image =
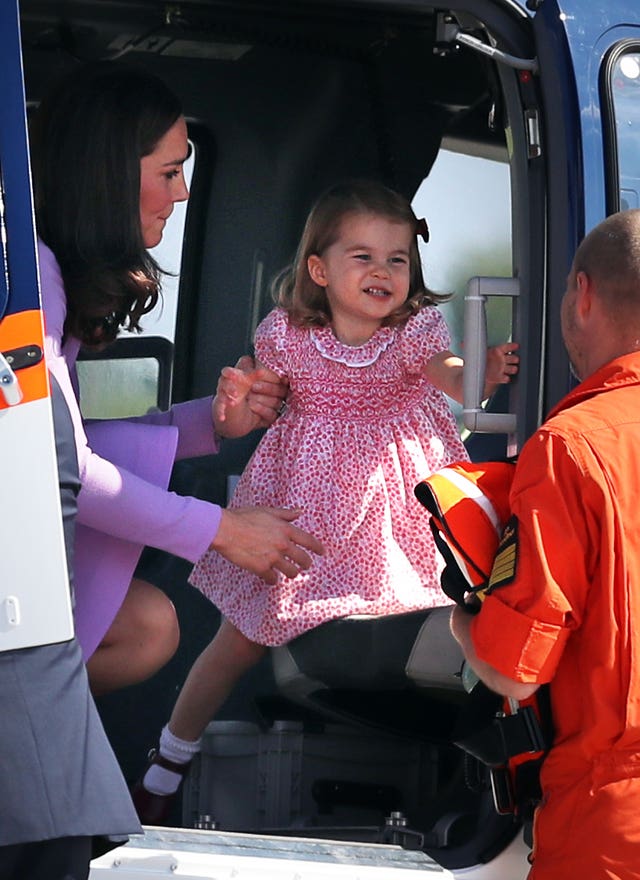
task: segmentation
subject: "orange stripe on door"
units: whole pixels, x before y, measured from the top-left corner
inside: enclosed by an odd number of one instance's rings
[[[35,344],[43,348],[43,335],[41,311],[33,309],[6,315],[0,322],[0,351],[5,352],[28,345]],[[43,357],[38,364],[17,370],[16,373],[23,396],[19,405],[50,396],[47,368]],[[0,394],[0,409],[8,408],[3,398]]]

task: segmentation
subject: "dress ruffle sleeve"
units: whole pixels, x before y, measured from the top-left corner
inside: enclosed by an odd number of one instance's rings
[[[449,349],[451,344],[450,333],[441,312],[435,306],[427,306],[410,319],[404,327],[398,342],[400,349],[400,358],[408,373],[413,374],[419,374],[423,372],[425,366],[433,356]]]
[[[288,334],[297,332],[290,326],[287,314],[282,308],[276,308],[265,317],[258,327],[255,334],[255,347],[256,357],[261,363],[281,376],[286,376],[290,374],[291,367],[287,341]]]

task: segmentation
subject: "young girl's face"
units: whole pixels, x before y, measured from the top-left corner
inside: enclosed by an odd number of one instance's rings
[[[409,224],[393,222],[386,218],[371,214],[349,214],[341,220],[338,240],[321,255],[311,255],[308,260],[308,270],[314,282],[325,288],[331,312],[334,333],[342,342],[352,345],[360,345],[367,341],[380,326],[383,320],[407,299],[410,286],[410,251],[414,230]]]

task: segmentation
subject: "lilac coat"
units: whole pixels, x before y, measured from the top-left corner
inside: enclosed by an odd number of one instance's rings
[[[213,429],[211,418],[211,397],[173,406],[169,411],[133,419],[83,423],[76,394],[75,365],[81,343],[73,337],[63,340],[66,300],[60,269],[53,252],[40,241],[38,246],[42,303],[45,326],[45,355],[49,369],[61,387],[73,420],[82,488],[79,494],[75,557],[75,611],[76,633],[86,661],[92,654],[106,633],[123,601],[143,547],[148,544],[194,562],[207,550],[218,529],[222,511],[216,504],[166,491],[174,460],[218,452],[218,438]]]

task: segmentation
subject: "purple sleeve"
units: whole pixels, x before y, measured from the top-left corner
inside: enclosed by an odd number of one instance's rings
[[[178,443],[176,455],[177,460],[217,453],[219,449],[219,438],[213,428],[212,421],[211,408],[213,397],[206,397],[174,405],[168,411],[149,414],[126,421],[158,425],[170,425],[178,428]]]
[[[100,531],[135,542],[160,548],[193,562],[206,551],[217,532],[222,510],[216,505],[191,497],[180,496],[148,481],[96,454],[89,444],[71,380],[68,363],[62,351],[63,330],[66,313],[66,300],[60,271],[53,253],[40,242],[39,256],[42,302],[45,325],[45,355],[48,367],[60,384],[73,420],[82,488],[78,500],[78,521]],[[211,427],[210,400],[204,399],[175,407],[175,411],[141,419],[140,430],[144,432],[144,423],[150,424],[150,438],[159,436],[154,426],[167,426],[173,437],[177,433],[177,453],[180,457],[216,451],[215,437]],[[156,450],[150,445],[148,452],[150,459]]]

